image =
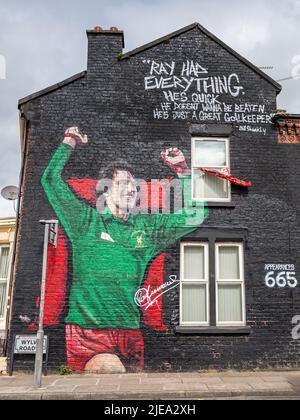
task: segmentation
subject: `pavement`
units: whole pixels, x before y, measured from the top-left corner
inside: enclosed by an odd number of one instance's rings
[[[63,376],[52,375],[42,378],[42,388],[38,389],[33,386],[33,375],[0,376],[0,400],[161,400],[193,400],[238,399],[283,399],[300,400],[300,371],[284,372],[268,371],[270,372],[249,372],[203,373],[199,372],[189,373],[157,373],[101,375],[94,375],[90,374]]]

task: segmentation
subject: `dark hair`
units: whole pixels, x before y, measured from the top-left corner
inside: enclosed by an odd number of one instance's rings
[[[105,187],[103,191],[100,187],[100,181],[106,179],[113,180],[114,174],[118,171],[125,171],[133,175],[133,168],[126,160],[122,159],[118,159],[113,162],[109,163],[105,168],[100,171],[99,176],[98,178],[99,182],[96,188],[97,198],[98,198],[103,194],[107,192],[108,188],[109,187]],[[98,190],[98,186],[99,184],[99,188]]]

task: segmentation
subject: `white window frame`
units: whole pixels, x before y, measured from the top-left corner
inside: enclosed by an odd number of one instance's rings
[[[185,242],[181,244],[181,257],[180,255],[181,264],[180,273],[181,271],[180,280],[181,278],[180,285],[180,325],[183,326],[201,326],[201,327],[210,325],[210,299],[209,276],[209,244],[206,242],[193,242],[189,243]],[[183,322],[183,284],[196,285],[206,285],[206,303],[207,315],[206,313],[207,322]],[[186,247],[200,247],[201,245],[204,249],[204,279],[194,280],[184,278],[184,256],[185,256],[184,252]]]
[[[228,198],[215,198],[199,197],[195,197],[194,190],[194,171],[197,167],[195,164],[196,150],[195,146],[197,141],[214,141],[225,142],[226,146],[226,156],[227,166],[221,166],[218,168],[227,168],[230,170],[231,165],[230,160],[230,147],[229,138],[211,137],[192,137],[192,149],[191,147],[192,153],[192,200],[198,201],[215,202],[223,202],[221,203],[231,202],[232,198],[231,197],[231,182],[224,180],[224,182],[227,182],[228,190]],[[207,168],[215,168],[215,166],[206,165]],[[221,177],[220,180],[221,182]]]
[[[5,303],[4,308],[4,313],[2,318],[0,313],[0,329],[2,328],[2,324],[4,324],[6,317],[6,313],[8,294],[8,285],[10,274],[11,267],[10,266],[11,251],[11,247],[10,244],[0,244],[0,252],[2,255],[2,250],[3,248],[7,248],[8,250],[8,262],[7,260],[8,267],[7,274],[7,278],[0,278],[0,284],[6,284],[6,295],[4,298]]]
[[[216,325],[221,327],[228,326],[238,327],[239,326],[246,326],[246,301],[245,286],[244,263],[244,247],[243,243],[235,242],[230,242],[220,243],[215,243],[215,261],[216,265],[215,269],[216,277]],[[223,284],[230,285],[241,285],[242,303],[242,322],[232,322],[234,321],[226,322],[219,322],[219,315],[218,286]],[[222,247],[235,247],[239,249],[239,257],[240,279],[225,279],[227,280],[220,279],[220,267],[219,248]]]

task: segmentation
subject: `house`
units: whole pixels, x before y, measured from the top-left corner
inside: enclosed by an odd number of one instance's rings
[[[13,250],[14,241],[15,225],[16,223],[15,218],[1,218],[0,221],[0,354],[4,354],[4,350],[6,335],[7,323],[9,315],[8,310],[9,282],[11,275],[11,266]]]
[[[13,310],[8,355],[10,359],[15,334],[35,334],[37,328],[43,253],[43,228],[39,220],[55,219],[59,221],[58,247],[49,244],[44,325],[49,341],[49,367],[53,370],[64,364],[74,371],[102,372],[171,371],[286,368],[299,366],[299,342],[292,333],[294,317],[300,314],[299,271],[300,229],[299,223],[300,195],[298,185],[300,173],[299,124],[300,116],[277,112],[277,97],[281,90],[280,85],[197,23],[124,54],[124,34],[115,27],[104,31],[100,26],[87,31],[88,43],[87,70],[51,87],[20,100],[21,141],[24,154],[18,247],[15,270]],[[33,358],[19,356],[14,362],[17,370],[33,370]]]

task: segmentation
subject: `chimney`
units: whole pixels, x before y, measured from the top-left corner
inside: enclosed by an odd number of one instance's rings
[[[124,40],[124,35],[123,31],[119,31],[117,27],[112,27],[108,30],[103,30],[100,26],[96,26],[93,30],[87,30],[88,42],[88,65],[87,63],[88,76],[97,77],[101,71],[105,71],[106,70],[115,63],[118,63],[124,47],[125,47]]]

